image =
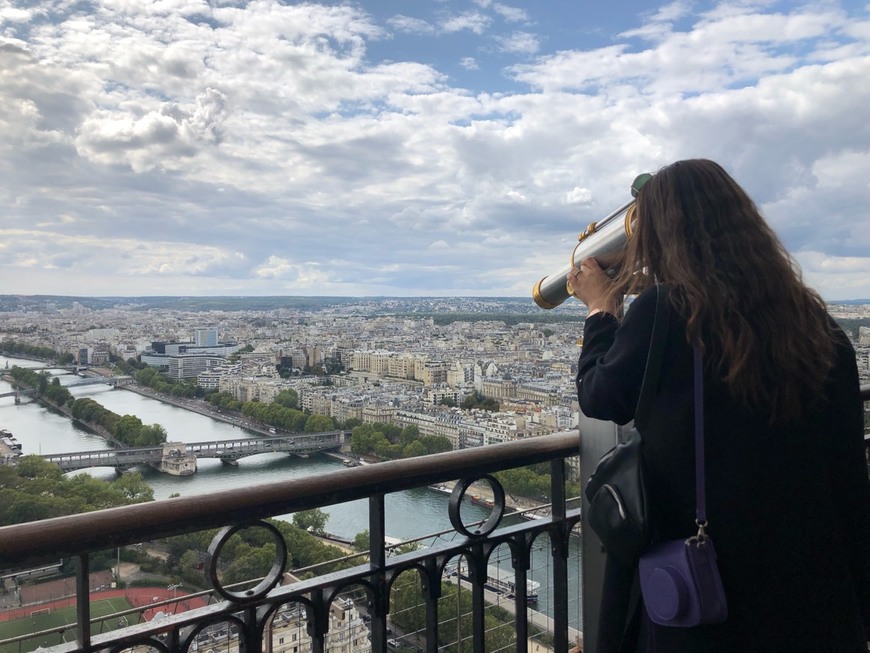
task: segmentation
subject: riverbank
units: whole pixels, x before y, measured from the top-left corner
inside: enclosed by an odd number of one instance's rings
[[[133,382],[116,388],[123,390],[207,417],[211,419],[267,437],[276,435],[274,430],[248,420],[244,416],[226,412],[204,400],[173,396]],[[550,513],[549,504],[536,499],[505,493],[505,513],[518,513],[525,519],[546,518]],[[466,493],[466,500],[485,508],[494,507],[495,497],[492,488],[487,481],[478,481],[470,486]],[[341,452],[326,452],[329,456],[341,461],[347,468],[359,465],[378,464],[379,460],[366,458],[350,454],[345,450]],[[450,494],[458,481],[454,479],[430,488],[434,490]],[[114,374],[109,368],[91,368],[90,375],[110,377]],[[51,405],[56,409],[70,417],[68,409]],[[98,433],[106,438],[105,433]]]
[[[506,493],[505,498],[506,513],[521,513],[522,517],[533,518],[549,516],[549,504],[534,499],[514,496]],[[494,492],[487,481],[479,481],[472,484],[466,492],[466,499],[477,505],[487,508],[493,508],[495,500]],[[378,460],[368,460],[354,455],[332,452],[324,452],[329,456],[342,461],[348,467],[363,465],[378,464]],[[454,480],[430,486],[430,489],[450,495],[459,480]]]
[[[206,416],[219,421],[264,435],[276,435],[263,427],[222,412],[205,401],[170,396],[136,384],[129,384],[119,388],[131,391],[146,397]],[[505,498],[506,513],[521,513],[522,517],[531,519],[549,516],[549,504],[532,498],[519,497],[506,493]],[[466,493],[467,498],[478,505],[488,508],[494,506],[494,494],[488,482],[480,481],[473,484]],[[324,452],[329,456],[341,461],[348,467],[363,465],[376,464],[381,461],[337,452]],[[450,494],[458,481],[453,480],[432,487],[432,489]],[[111,370],[106,370],[104,375],[111,375]]]

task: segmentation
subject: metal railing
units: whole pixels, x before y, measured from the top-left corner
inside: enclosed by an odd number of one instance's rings
[[[24,568],[74,558],[76,606],[75,640],[50,647],[53,652],[117,651],[147,647],[163,653],[200,650],[204,635],[217,624],[229,624],[238,638],[229,650],[274,653],[270,633],[275,619],[304,621],[313,653],[324,653],[335,606],[347,601],[348,587],[363,591],[362,611],[367,615],[371,650],[380,653],[396,650],[390,615],[391,588],[403,572],[414,570],[420,578],[416,588],[425,610],[425,625],[417,636],[418,650],[433,653],[445,650],[484,652],[489,558],[498,547],[508,546],[513,570],[513,650],[526,653],[531,630],[528,593],[532,546],[541,535],[548,536],[552,594],[551,617],[547,623],[551,648],[561,653],[573,646],[569,615],[568,541],[580,520],[580,508],[571,508],[565,490],[566,458],[579,454],[579,438],[575,431],[504,444],[356,467],[320,475],[211,494],[176,498],[9,526],[0,528],[0,568]],[[92,634],[90,574],[93,554],[100,551],[216,528],[222,529],[213,540],[202,572],[212,585],[212,603],[150,621]],[[289,546],[279,531],[264,519],[361,499],[369,502],[369,562],[283,585]],[[457,480],[447,510],[457,535],[454,540],[398,555],[389,555],[385,526],[385,496],[395,492]],[[490,474],[496,471],[549,462],[551,480],[550,513],[547,517],[499,527],[506,506],[503,488]],[[274,543],[275,555],[269,572],[240,589],[221,585],[218,559],[231,537],[247,529],[261,529]],[[471,634],[462,645],[447,649],[439,641],[439,599],[459,555],[466,562],[453,582],[471,592]],[[490,515],[483,523],[463,524],[461,506],[471,484],[482,479],[491,486],[494,498]],[[6,640],[7,647],[25,639]]]
[[[199,651],[205,635],[218,627],[235,629],[235,643],[223,650],[250,653],[279,653],[270,638],[275,620],[304,623],[313,653],[325,653],[330,635],[331,613],[350,587],[361,588],[371,650],[377,653],[397,651],[391,634],[390,593],[399,575],[413,569],[419,576],[418,591],[425,610],[425,625],[417,639],[419,653],[485,651],[487,564],[494,551],[505,544],[510,549],[514,578],[513,612],[515,636],[511,649],[523,653],[529,650],[530,623],[527,591],[531,547],[544,534],[549,541],[549,558],[552,568],[552,619],[547,625],[553,650],[562,653],[572,648],[568,593],[568,542],[581,520],[581,508],[573,508],[565,493],[566,458],[580,454],[583,460],[597,460],[616,440],[614,424],[581,418],[582,443],[574,431],[504,444],[357,467],[320,475],[211,494],[176,498],[0,528],[0,569],[28,569],[69,557],[76,561],[76,615],[74,640],[50,648],[57,653],[154,649],[160,653]],[[90,572],[92,554],[108,549],[216,528],[222,529],[212,542],[204,572],[214,589],[201,593],[215,602],[155,620],[92,635]],[[370,543],[367,563],[282,585],[288,546],[278,531],[263,519],[363,499],[368,502]],[[385,495],[459,479],[450,500],[449,515],[457,536],[453,541],[393,556],[385,532]],[[515,525],[498,527],[506,506],[502,489],[490,473],[545,462],[551,467],[550,516]],[[241,589],[220,585],[217,560],[230,537],[246,528],[262,528],[274,541],[276,554],[270,572]],[[454,648],[443,646],[439,637],[442,585],[456,556],[465,556],[466,582],[457,577],[455,583],[470,586],[472,611],[470,638]],[[582,540],[583,624],[586,641],[595,641],[603,557],[598,539],[589,530]],[[467,488],[482,478],[493,486],[494,504],[489,518],[480,524],[463,524],[460,507]],[[870,402],[870,386],[861,387],[862,400]],[[24,638],[6,639],[6,652]]]

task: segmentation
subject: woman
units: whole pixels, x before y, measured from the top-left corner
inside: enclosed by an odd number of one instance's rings
[[[655,281],[668,286],[670,322],[660,380],[649,420],[642,434],[653,518],[662,541],[695,534],[692,342],[700,345],[704,355],[707,516],[728,601],[729,617],[724,624],[681,629],[652,624],[640,605],[639,626],[625,650],[690,652],[801,651],[867,652],[864,626],[870,627],[870,492],[863,444],[863,415],[854,350],[827,313],[822,299],[804,284],[791,259],[743,189],[715,162],[689,159],[662,168],[638,193],[636,231],[628,245],[623,268],[611,281],[593,258],[572,269],[568,279],[575,296],[589,307],[577,380],[579,404],[585,415],[624,424],[633,419],[649,346],[656,301]],[[614,650],[623,624],[598,650]],[[638,295],[619,319],[625,295]],[[612,625],[601,624],[601,633],[614,633]]]

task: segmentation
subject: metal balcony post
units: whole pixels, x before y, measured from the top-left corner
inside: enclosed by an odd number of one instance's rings
[[[423,576],[423,593],[426,609],[426,653],[437,653],[439,649],[438,640],[438,600],[442,595],[441,578],[437,571],[437,567],[435,558],[428,558],[425,563],[426,572]]]
[[[605,562],[606,557],[601,544],[588,522],[588,502],[584,494],[582,498],[582,536],[581,540],[582,566],[583,624],[584,653],[597,653],[596,646]],[[618,436],[617,426],[613,423],[589,418],[580,413],[580,440],[581,488],[593,470],[598,460],[617,443]]]
[[[369,497],[369,560],[372,571],[372,583],[375,589],[371,607],[371,632],[372,652],[377,653],[385,653],[387,642],[387,615],[389,608],[389,596],[387,590],[385,571],[386,562],[385,535],[385,519],[384,494],[376,494]]]
[[[484,585],[487,577],[486,558],[481,545],[474,545],[472,549],[473,553],[468,560],[469,575],[472,585],[472,648],[475,653],[484,653],[485,645],[485,606]],[[461,573],[458,577],[458,592],[461,585]],[[457,642],[457,650],[461,651],[461,642]],[[461,619],[458,613],[456,619]]]
[[[311,653],[324,653],[325,649],[325,638],[328,631],[329,619],[329,606],[326,601],[326,596],[323,589],[319,588],[312,593],[312,603],[313,607],[312,614],[308,614],[308,620],[306,626],[307,631],[312,640],[311,647]]]
[[[76,639],[82,649],[89,648],[91,639],[90,628],[90,598],[89,575],[89,558],[87,553],[75,557],[76,591]]]
[[[264,634],[258,627],[258,610],[256,606],[252,606],[245,609],[244,614],[244,632],[240,634],[239,649],[239,653],[262,653],[264,648],[263,643]],[[173,634],[177,635],[178,631],[174,629]]]
[[[520,546],[512,549],[512,561],[515,572],[515,582],[514,610],[516,621],[516,653],[527,653],[529,633],[528,626],[528,571],[530,567],[530,554],[527,546],[528,540],[524,537]]]
[[[550,532],[551,547],[553,564],[553,592],[554,612],[553,617],[554,635],[554,648],[556,652],[568,652],[568,542],[569,532],[564,522],[566,512],[565,499],[565,461],[561,458],[550,461],[551,479],[551,517],[555,523]]]

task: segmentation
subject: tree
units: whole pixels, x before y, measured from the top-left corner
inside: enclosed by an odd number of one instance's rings
[[[0,525],[19,523],[113,507],[152,499],[152,491],[144,482],[139,474],[131,474],[111,482],[102,481],[85,474],[68,477],[56,466],[35,455],[22,456],[14,468],[0,468]]]
[[[346,420],[342,425],[342,429],[352,431],[356,427],[361,425],[364,423],[359,418],[351,417]]]
[[[325,512],[316,508],[293,514],[293,524],[297,527],[305,531],[316,534],[323,534],[329,517]]]
[[[368,530],[365,530],[361,532],[356,534],[353,541],[353,548],[358,551],[368,551],[370,547],[370,534]]]
[[[143,426],[141,419],[134,415],[127,414],[122,416],[114,425],[113,434],[116,439],[128,445],[134,446],[138,444],[139,433]]]
[[[340,357],[333,357],[331,358],[327,358],[324,362],[325,370],[328,375],[337,374],[344,370]]]
[[[129,502],[140,503],[153,500],[153,490],[144,480],[143,476],[138,472],[129,472],[123,474],[112,482],[112,486],[122,493]]]
[[[221,577],[222,584],[226,586],[235,583],[262,578],[269,573],[274,559],[275,546],[272,542],[259,548],[242,547],[233,555],[232,560],[224,571]]]
[[[463,399],[461,406],[464,409],[473,409],[477,408],[489,411],[499,411],[499,404],[495,399],[485,397],[475,390]]]
[[[35,455],[27,455],[18,459],[17,467],[17,472],[20,477],[29,479],[44,478],[49,478],[54,480],[58,480],[64,475],[56,465],[45,460],[41,456]]]
[[[154,446],[166,442],[167,438],[167,434],[165,428],[161,425],[156,423],[151,425],[144,425],[140,428],[136,443],[137,446]]]
[[[424,605],[421,600],[422,588],[419,573],[415,570],[409,570],[400,574],[392,584],[390,595],[390,618],[406,632],[425,632],[426,618]]]
[[[298,408],[298,393],[293,389],[285,389],[278,393],[273,402],[276,403],[287,408],[294,409]]]
[[[407,458],[419,456],[426,454],[426,448],[420,440],[416,440],[408,444],[402,449],[402,457]]]
[[[425,448],[425,453],[430,454],[445,452],[453,449],[450,439],[444,436],[428,435],[421,438],[421,442]]]
[[[157,375],[158,377],[158,373],[156,369],[149,367],[147,367],[138,371],[135,376],[137,382],[143,385],[150,386]]]
[[[313,433],[324,432],[334,430],[334,424],[331,418],[323,415],[312,414],[307,420],[305,424],[304,431],[308,433]]]

